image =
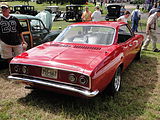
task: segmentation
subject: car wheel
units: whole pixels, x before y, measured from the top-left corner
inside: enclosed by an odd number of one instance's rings
[[[105,18],[106,21],[109,21],[109,18]]]
[[[66,13],[64,13],[63,18],[67,23],[68,21]]]
[[[137,54],[136,53],[135,60],[137,61],[141,59],[141,48]]]
[[[109,95],[113,96],[120,90],[121,84],[121,67],[117,67],[119,68],[117,69],[113,78],[111,82],[108,87],[108,90],[107,91]]]
[[[21,14],[20,11],[15,11],[15,14]]]
[[[67,19],[63,19],[67,22],[70,20]]]

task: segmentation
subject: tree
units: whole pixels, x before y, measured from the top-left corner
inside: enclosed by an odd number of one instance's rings
[[[70,3],[73,4],[84,4],[88,1],[86,0],[70,0]]]
[[[22,0],[24,3],[24,5],[26,1],[27,5],[29,5],[29,1],[31,0]]]

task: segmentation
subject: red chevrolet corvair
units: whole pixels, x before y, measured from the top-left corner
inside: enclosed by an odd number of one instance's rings
[[[140,53],[143,40],[144,37],[141,35],[136,35],[132,33],[130,28],[127,24],[120,22],[115,22],[103,21],[101,22],[86,22],[76,23],[69,26],[52,42],[48,42],[33,48],[17,56],[11,61],[10,66],[10,74],[9,78],[20,81],[34,88],[48,89],[54,91],[65,94],[76,95],[86,97],[93,97],[95,96],[106,88],[110,88],[108,90],[112,95],[119,91],[121,84],[121,74],[128,65],[135,59],[140,59]]]

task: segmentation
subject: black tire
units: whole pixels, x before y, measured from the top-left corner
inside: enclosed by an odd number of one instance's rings
[[[106,21],[109,21],[109,18],[105,18]]]
[[[67,22],[70,20],[67,19],[63,19]]]
[[[108,87],[107,91],[108,95],[113,96],[118,92],[119,92],[121,85],[121,67],[118,67],[112,80]]]
[[[5,69],[9,67],[9,65],[8,61],[1,58],[1,55],[0,57],[0,62],[1,66],[0,64],[0,70],[3,69]]]
[[[138,61],[139,60],[141,59],[141,48],[138,53],[136,55],[134,60]]]
[[[64,13],[63,18],[67,23],[68,21],[66,15],[66,13]]]

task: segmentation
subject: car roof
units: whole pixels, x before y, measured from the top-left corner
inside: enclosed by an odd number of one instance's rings
[[[93,25],[98,26],[102,26],[111,27],[116,29],[118,27],[122,25],[123,25],[127,24],[124,22],[110,21],[95,21],[97,22],[93,21],[89,21],[91,22],[82,22],[70,24],[73,26],[76,25],[74,26],[81,25],[91,25],[95,26]]]
[[[31,15],[19,14],[10,14],[10,15],[15,17],[19,19],[40,19],[36,17]],[[1,17],[3,15],[1,14],[0,14]]]

